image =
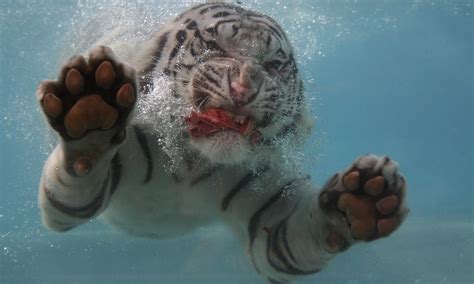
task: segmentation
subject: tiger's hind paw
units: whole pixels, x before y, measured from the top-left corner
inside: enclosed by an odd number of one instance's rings
[[[327,241],[330,248],[342,247],[352,240],[346,240],[343,236],[347,234],[354,240],[370,241],[390,235],[403,221],[409,210],[405,207],[406,182],[404,178],[398,171],[398,164],[387,157],[379,157],[372,155],[368,155],[358,158],[349,169],[334,176],[324,187],[319,196],[320,208],[331,216],[337,216],[344,221],[329,230]]]
[[[37,92],[39,103],[52,128],[57,131],[62,138],[66,140],[80,139],[86,135],[89,131],[114,129],[116,134],[126,126],[127,119],[135,104],[137,95],[136,74],[132,67],[116,58],[111,49],[103,46],[99,46],[90,51],[88,61],[81,55],[74,56],[62,67],[57,81],[46,80],[40,83]]]

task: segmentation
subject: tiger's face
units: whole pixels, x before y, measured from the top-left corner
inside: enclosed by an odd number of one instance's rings
[[[178,43],[174,49],[177,53],[168,65],[168,73],[174,73],[178,83],[176,88],[191,108],[191,112],[185,119],[190,136],[190,144],[197,149],[212,162],[228,164],[240,163],[253,156],[260,147],[270,147],[273,141],[292,135],[297,136],[306,131],[309,126],[305,114],[303,87],[294,58],[292,48],[284,32],[273,19],[229,4],[205,4],[184,13],[174,22],[180,22],[180,30],[175,33]]]

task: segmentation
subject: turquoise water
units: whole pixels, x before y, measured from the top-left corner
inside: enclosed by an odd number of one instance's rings
[[[322,183],[333,173],[343,168],[357,156],[366,153],[387,154],[399,162],[409,184],[408,203],[412,211],[405,224],[389,238],[365,245],[359,245],[336,257],[322,273],[303,279],[301,283],[474,283],[473,168],[473,1],[360,1],[280,1],[275,3],[270,1],[242,1],[245,5],[270,14],[281,21],[294,43],[317,121],[316,130],[305,150],[308,170],[316,182]],[[87,1],[0,1],[0,100],[1,162],[0,177],[3,181],[0,193],[0,283],[179,283],[264,283],[253,271],[244,252],[230,234],[220,227],[207,228],[177,240],[157,241],[130,238],[98,222],[92,222],[66,234],[51,233],[41,226],[36,201],[37,187],[43,162],[50,150],[50,142],[44,134],[44,126],[36,105],[34,90],[39,81],[54,75],[60,49],[74,21],[102,4],[92,4]],[[163,15],[187,5],[184,1],[161,1],[153,4]],[[126,4],[133,6],[147,1],[133,1]]]

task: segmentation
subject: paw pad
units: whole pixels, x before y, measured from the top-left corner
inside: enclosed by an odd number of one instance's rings
[[[103,61],[98,67],[96,73],[95,71],[95,76],[96,84],[100,87],[106,90],[109,90],[112,86],[114,82],[116,75],[112,65],[109,61]]]
[[[73,68],[69,70],[66,76],[65,82],[67,90],[73,95],[78,95],[84,91],[85,82],[83,77],[78,70],[77,70]]]
[[[408,211],[403,205],[403,200],[406,189],[405,179],[398,173],[398,165],[393,161],[386,157],[366,156],[356,161],[351,168],[344,173],[336,175],[325,186],[320,195],[320,203],[323,210],[337,214],[342,214],[347,223],[342,226],[348,226],[353,238],[368,241],[389,235],[398,227]]]
[[[70,110],[65,117],[64,124],[69,135],[73,138],[80,138],[88,129],[99,129],[106,130],[112,127],[117,119],[118,113],[113,107],[109,105],[98,95],[92,95],[81,98]]]
[[[112,128],[123,129],[136,100],[136,76],[133,68],[115,58],[111,48],[98,46],[91,51],[88,62],[80,55],[73,56],[61,69],[58,81],[43,81],[38,88],[37,95],[44,112],[52,127],[65,139],[78,139],[84,136],[88,131],[99,130],[107,130]]]
[[[53,94],[49,93],[44,95],[43,102],[43,108],[46,114],[53,118],[57,118],[62,112],[63,111],[62,104],[61,100]]]

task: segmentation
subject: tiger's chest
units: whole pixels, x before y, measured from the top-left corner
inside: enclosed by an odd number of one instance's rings
[[[157,238],[166,238],[181,235],[202,226],[213,222],[217,214],[216,202],[225,192],[232,180],[229,176],[231,169],[213,166],[198,160],[199,164],[182,161],[175,171],[171,171],[166,164],[159,164],[165,160],[158,147],[151,147],[150,152],[154,166],[148,182],[143,182],[148,170],[146,160],[140,151],[138,145],[126,145],[121,152],[123,168],[119,186],[113,194],[106,209],[101,215],[102,219],[119,229],[135,235]]]

